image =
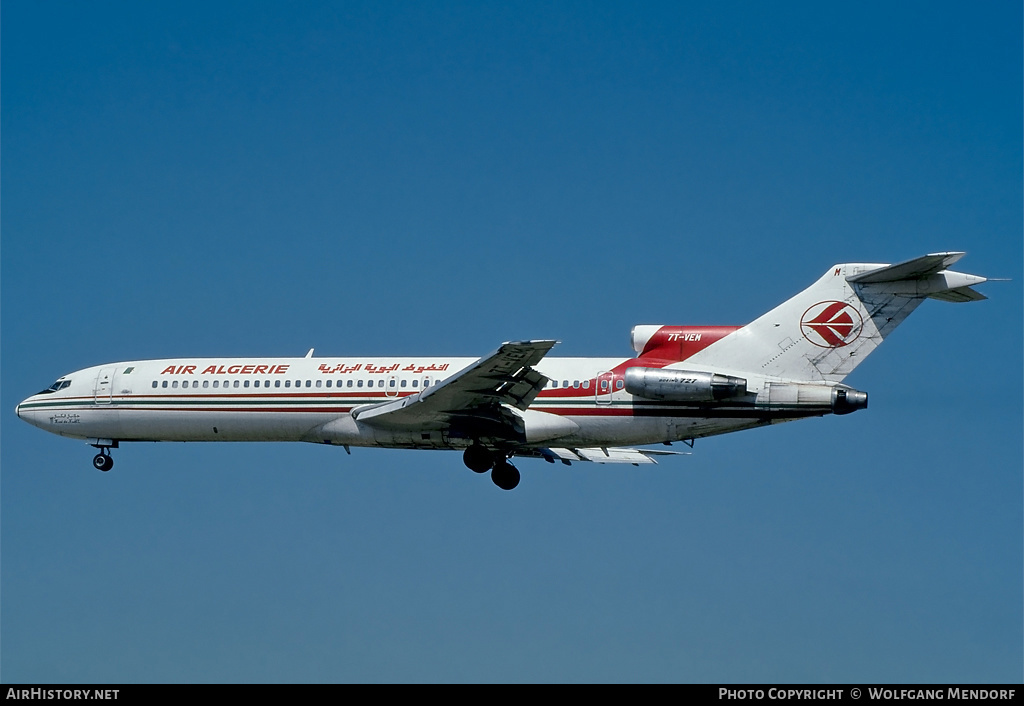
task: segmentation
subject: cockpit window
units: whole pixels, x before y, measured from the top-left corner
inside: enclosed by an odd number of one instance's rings
[[[68,387],[71,383],[71,379],[58,379],[48,388],[36,394],[49,394]]]

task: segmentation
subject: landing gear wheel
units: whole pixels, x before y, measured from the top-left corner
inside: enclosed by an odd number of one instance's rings
[[[464,464],[471,470],[477,473],[483,473],[491,469],[495,462],[494,454],[478,444],[474,444],[465,450],[464,455]]]
[[[465,451],[462,456],[462,462],[471,470],[475,473],[486,473],[495,463],[495,455],[488,451],[478,444],[474,444]]]
[[[491,473],[491,480],[500,488],[507,491],[512,490],[517,487],[520,481],[520,473],[516,468],[506,461],[501,461],[493,466]]]
[[[93,463],[94,467],[99,470],[105,472],[109,471],[113,466],[113,458],[107,454],[101,453],[94,456]]]

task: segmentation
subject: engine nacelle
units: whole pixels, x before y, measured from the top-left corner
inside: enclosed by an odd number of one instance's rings
[[[656,325],[638,325],[633,327],[630,333],[630,340],[631,346],[637,354],[642,354],[648,343],[664,326],[660,324]]]
[[[832,412],[837,415],[845,415],[868,407],[868,394],[842,385],[826,385],[811,383],[779,383],[773,382],[767,384],[764,390],[758,397],[757,404],[770,406],[779,409],[788,407],[797,408],[819,408],[822,413]]]
[[[839,415],[848,414],[868,407],[868,396],[866,392],[855,390],[851,388],[840,387],[836,387],[832,389],[831,402],[831,408],[834,414]]]
[[[703,372],[636,367],[625,370],[625,390],[631,394],[650,399],[699,403],[714,402],[745,395],[747,391],[747,383],[746,379],[719,374]]]

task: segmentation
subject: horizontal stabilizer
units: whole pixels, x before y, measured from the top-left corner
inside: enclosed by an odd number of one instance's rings
[[[889,282],[922,278],[939,272],[946,269],[951,265],[961,259],[966,253],[962,252],[947,252],[930,254],[900,263],[886,266],[867,272],[847,277],[847,281],[863,284]]]
[[[974,301],[979,301],[987,299],[985,295],[975,290],[969,286],[966,286],[939,292],[929,295],[930,298],[947,302],[960,303]]]

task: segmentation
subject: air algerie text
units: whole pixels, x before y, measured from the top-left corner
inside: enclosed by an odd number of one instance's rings
[[[283,365],[235,365],[227,366],[210,365],[198,374],[225,375],[244,375],[283,374],[287,372],[290,366],[285,364]],[[198,365],[172,365],[164,369],[160,374],[189,375],[195,375]]]

